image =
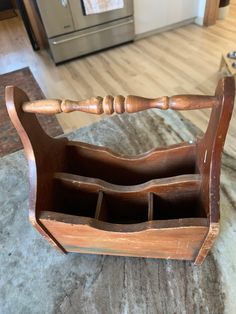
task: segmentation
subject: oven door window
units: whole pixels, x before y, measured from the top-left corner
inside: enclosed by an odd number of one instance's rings
[[[133,0],[124,0],[124,8],[102,13],[90,15],[85,15],[83,6],[82,1],[84,0],[69,0],[70,7],[71,9],[74,26],[76,30],[79,30],[91,27],[92,26],[96,26],[105,23],[113,21],[133,15]]]

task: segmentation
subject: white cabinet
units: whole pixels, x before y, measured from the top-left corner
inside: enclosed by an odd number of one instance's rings
[[[167,7],[166,0],[134,0],[134,11],[135,29],[135,33],[138,34],[144,33],[162,27],[166,25],[167,15]]]
[[[135,30],[136,34],[140,34],[154,30],[176,23],[187,20],[198,16],[198,10],[199,0],[138,0],[134,0],[134,10],[135,26]]]
[[[186,20],[197,17],[198,11],[198,0],[168,0],[165,2],[170,4],[169,5],[167,12],[167,25],[180,22]]]

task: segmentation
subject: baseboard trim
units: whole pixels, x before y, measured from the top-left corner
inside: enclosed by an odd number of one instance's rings
[[[204,17],[196,17],[194,21],[194,23],[200,26],[204,26]]]
[[[176,28],[190,24],[195,22],[196,18],[191,18],[177,23],[171,24],[170,25],[159,28],[149,31],[140,34],[136,34],[135,36],[135,40],[138,40],[147,37],[163,32],[171,30],[175,28]]]

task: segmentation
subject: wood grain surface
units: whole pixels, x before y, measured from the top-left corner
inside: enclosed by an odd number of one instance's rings
[[[99,253],[121,255],[193,260],[198,265],[202,263],[213,244],[219,229],[219,198],[221,156],[234,105],[234,77],[225,77],[218,82],[215,96],[177,96],[179,108],[200,108],[213,99],[212,110],[207,130],[203,137],[196,140],[195,144],[184,144],[174,147],[147,152],[145,156],[136,156],[136,159],[112,154],[106,148],[70,142],[65,138],[55,139],[49,137],[42,129],[36,118],[35,112],[24,110],[23,105],[25,103],[32,109],[27,96],[23,91],[13,86],[6,87],[6,104],[9,115],[23,143],[29,165],[30,191],[30,219],[33,225],[55,246],[62,251],[68,252],[76,250],[82,252],[87,249],[92,253]],[[57,220],[58,216],[53,213],[58,211],[66,215],[89,217],[85,226]],[[170,220],[196,218],[191,227],[170,226]],[[199,234],[198,218],[207,218],[208,225]],[[154,223],[147,222],[152,211],[151,221],[165,220],[164,228],[160,228]],[[161,177],[158,162],[163,156],[163,150],[166,157],[162,162],[163,173]],[[123,224],[129,224],[132,240],[122,227]],[[45,208],[52,212],[47,218],[40,216]],[[131,112],[136,110],[136,99],[130,102]],[[97,217],[104,217],[99,222],[99,229],[93,221]],[[117,224],[121,224],[119,232],[114,231]],[[70,148],[75,146],[77,154],[73,154]],[[149,108],[140,102],[138,108]],[[136,223],[144,223],[141,231]],[[106,222],[113,224],[107,231]],[[186,146],[191,154],[186,155]],[[70,242],[65,242],[66,235]],[[137,247],[132,247],[135,241]],[[176,177],[176,168],[179,172]],[[107,180],[107,172],[110,176]]]
[[[221,203],[221,233],[212,253],[208,256],[201,268],[195,267],[188,262],[166,261],[150,259],[69,254],[66,258],[57,255],[27,222],[27,190],[27,165],[21,152],[0,159],[1,189],[0,199],[1,207],[1,262],[0,292],[2,301],[2,311],[7,313],[17,311],[33,313],[41,312],[70,314],[79,312],[116,313],[234,313],[236,296],[235,291],[235,195],[235,111],[225,146],[227,154],[223,156]],[[100,95],[121,93],[125,95],[137,93],[147,97],[156,97],[156,95],[181,94],[189,92],[196,94],[212,94],[220,74],[217,71],[223,50],[231,51],[235,44],[236,34],[233,30],[236,26],[235,0],[231,0],[230,17],[209,28],[202,28],[192,24],[138,41],[131,45],[123,46],[65,64],[55,68],[46,51],[36,54],[32,51],[22,24],[18,18],[9,19],[0,23],[0,35],[1,48],[0,55],[1,73],[9,72],[29,65],[47,98],[64,98],[69,95],[74,99],[86,99],[92,95]],[[196,131],[186,120],[173,113],[164,113],[144,112],[140,115],[115,117],[110,120],[102,120],[98,123],[69,135],[71,139],[107,146],[118,153],[127,154],[138,154],[158,146],[170,145],[183,140],[192,140]],[[81,113],[61,114],[59,118],[65,131],[73,130],[99,120],[98,116]],[[206,109],[195,112],[187,111],[182,113],[203,131],[206,127],[209,115]],[[150,135],[157,131],[158,139]],[[135,142],[131,141],[135,134],[138,136]]]
[[[228,236],[223,224],[220,244],[215,245],[214,256],[210,253],[201,267],[197,267],[189,262],[138,258],[107,256],[87,254],[69,254],[63,257],[54,251],[47,243],[30,225],[27,218],[28,204],[28,166],[22,152],[18,152],[0,159],[1,191],[0,197],[1,211],[0,221],[2,233],[1,241],[2,249],[0,256],[1,267],[0,290],[2,312],[13,312],[17,306],[18,311],[33,313],[42,312],[56,314],[93,313],[133,313],[137,314],[150,313],[210,313],[222,314],[229,305],[228,297],[233,295],[233,289],[226,290],[233,275],[233,269],[227,256],[228,250],[233,251],[234,237],[232,220],[233,207],[232,206],[234,186],[229,186],[231,176],[235,173],[231,169],[236,166],[225,155],[223,169],[224,187],[229,195],[227,200],[223,192],[222,205],[224,209],[223,222],[227,224]],[[183,141],[188,141],[201,134],[194,127],[173,111],[167,112],[162,116],[151,110],[131,115],[116,116],[102,120],[98,123],[70,134],[68,139],[107,146],[118,154],[138,155],[158,146],[170,145]],[[219,262],[226,269],[223,277],[219,267]],[[136,141],[130,140],[137,135]]]
[[[66,113],[77,111],[96,114],[110,114],[116,113],[120,114],[125,112],[129,113],[133,113],[149,109],[160,109],[165,110],[169,109],[178,110],[188,110],[212,108],[217,105],[218,101],[216,97],[212,96],[192,95],[181,95],[169,97],[165,96],[154,99],[150,99],[138,96],[130,95],[126,97],[119,95],[114,97],[110,95],[108,95],[103,98],[100,96],[90,98],[90,99],[78,101],[69,100],[49,99],[27,102],[22,105],[23,112],[47,114],[55,114],[63,112]]]

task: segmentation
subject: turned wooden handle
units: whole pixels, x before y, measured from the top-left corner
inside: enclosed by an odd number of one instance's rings
[[[218,99],[213,96],[180,95],[169,97],[166,96],[154,99],[150,99],[137,96],[130,95],[126,97],[119,95],[114,97],[110,95],[108,95],[103,98],[99,96],[91,98],[87,100],[77,101],[70,100],[48,99],[29,102],[23,104],[22,108],[24,112],[48,114],[55,114],[63,112],[66,113],[75,111],[79,111],[96,114],[113,114],[114,112],[120,114],[125,112],[132,113],[153,108],[156,108],[164,110],[170,109],[177,110],[188,110],[210,108],[218,104]]]

